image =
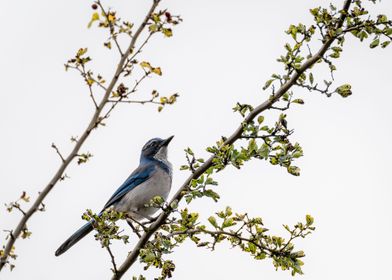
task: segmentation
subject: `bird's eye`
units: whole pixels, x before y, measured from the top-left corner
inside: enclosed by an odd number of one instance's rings
[[[158,141],[152,141],[148,146],[148,147],[152,147],[156,146],[157,142]]]
[[[160,142],[156,140],[152,140],[152,141],[147,143],[143,148],[143,150],[144,150],[157,147],[159,143]]]

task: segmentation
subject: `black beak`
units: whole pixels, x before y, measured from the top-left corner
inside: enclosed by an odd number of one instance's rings
[[[171,141],[174,137],[174,135],[171,136],[164,140],[161,144],[161,146],[167,146]]]

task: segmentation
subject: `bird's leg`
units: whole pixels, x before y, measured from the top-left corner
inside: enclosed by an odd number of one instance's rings
[[[126,220],[128,224],[132,229],[135,234],[140,238],[141,236],[141,234],[140,234],[138,229],[135,228],[130,219],[127,218]]]
[[[156,217],[144,216],[142,217],[148,220],[148,221],[141,223],[143,225],[149,224],[155,222],[157,220],[158,216]]]
[[[140,211],[133,211],[132,213],[131,211],[131,216],[135,217],[139,217],[139,221],[141,217],[142,218],[148,220],[148,221],[141,223],[137,221],[133,218],[131,219],[136,222],[140,225],[142,226],[148,224],[155,222],[157,220],[158,216],[157,217],[153,217],[140,213]]]
[[[143,218],[144,218],[144,216],[139,214],[140,213],[134,212],[128,212],[127,217],[127,222],[131,227],[132,228],[134,228],[133,224],[132,226],[130,225],[131,221],[136,223],[137,224],[141,227],[142,227],[143,231],[147,232],[146,231],[148,230],[144,223],[139,222],[139,221],[132,217],[137,216],[139,216]]]

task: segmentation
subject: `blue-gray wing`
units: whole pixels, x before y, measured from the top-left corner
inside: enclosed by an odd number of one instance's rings
[[[102,211],[107,208],[115,204],[120,201],[123,197],[125,195],[130,191],[142,183],[149,179],[154,172],[155,168],[153,165],[149,165],[140,167],[138,167],[128,178],[115,192],[108,201],[105,205]]]

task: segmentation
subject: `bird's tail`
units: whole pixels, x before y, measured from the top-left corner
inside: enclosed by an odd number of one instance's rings
[[[65,252],[89,233],[93,230],[93,226],[91,222],[89,222],[82,227],[71,236],[56,250],[55,255],[56,256],[58,256],[64,253]]]

